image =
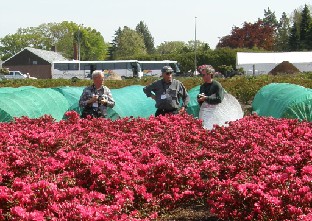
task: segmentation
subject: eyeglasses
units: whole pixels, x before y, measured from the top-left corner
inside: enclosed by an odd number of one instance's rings
[[[173,73],[171,72],[166,72],[166,75],[171,75]]]

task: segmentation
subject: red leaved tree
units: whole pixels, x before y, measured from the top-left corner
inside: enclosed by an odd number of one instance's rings
[[[221,38],[219,44],[218,42],[217,48],[225,47],[234,48],[258,48],[268,50],[272,50],[274,43],[274,29],[270,26],[264,24],[262,20],[258,20],[255,24],[245,22],[242,28],[237,27],[233,27],[230,35],[225,36]]]

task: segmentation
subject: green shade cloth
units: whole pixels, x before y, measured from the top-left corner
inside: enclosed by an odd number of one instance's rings
[[[73,110],[80,114],[81,114],[81,110],[79,106],[79,99],[85,87],[66,87],[46,88],[46,89],[31,87],[26,87],[12,88],[6,87],[4,88],[0,88],[0,122],[7,122],[12,121],[14,117],[26,116],[30,118],[37,118],[46,114],[51,116],[58,121],[65,118],[65,112]],[[108,108],[108,118],[115,119],[126,117],[138,117],[147,118],[155,113],[156,110],[155,105],[155,101],[150,98],[147,98],[143,91],[143,86],[138,85],[134,85],[118,89],[112,89],[111,91],[116,104],[114,108]]]
[[[14,117],[19,117],[26,116],[30,118],[36,118],[40,117],[44,115],[51,115],[54,119],[58,120],[62,119],[65,111],[69,109],[69,104],[62,94],[50,88],[41,89],[33,87],[22,87],[20,88],[0,88],[0,122],[7,122],[12,121]]]
[[[271,116],[275,118],[281,118],[298,119],[303,120],[312,121],[312,90],[298,85],[285,83],[272,83],[263,87],[258,91],[253,100],[252,105],[253,111],[257,113],[260,116]]]
[[[115,107],[108,110],[108,118],[115,119],[119,117],[123,118],[124,117],[137,117],[148,118],[156,112],[155,103],[153,99],[147,97],[143,91],[144,86],[137,85],[128,86],[123,88],[117,89],[113,89],[111,90],[113,97],[115,101]]]
[[[38,88],[30,86],[14,88],[7,87],[0,88],[0,122],[7,122],[12,121],[14,117],[26,116],[30,118],[37,118],[46,114],[52,116],[57,121],[66,118],[64,114],[68,111],[75,111],[81,115],[81,109],[79,106],[79,99],[85,87],[72,87]],[[156,113],[155,102],[153,99],[146,97],[143,91],[144,86],[138,85],[134,85],[118,89],[111,89],[113,97],[116,103],[114,108],[108,108],[108,118],[113,120],[126,117],[138,117],[147,118]],[[196,86],[189,91],[190,101],[188,105],[187,112],[195,117],[199,117],[199,106],[197,102],[197,96],[199,92],[199,86]]]
[[[37,87],[29,86],[23,86],[16,88],[10,87],[6,87],[0,88],[0,94],[5,93],[11,93],[20,91],[32,89],[36,88]]]
[[[143,86],[138,85],[130,86],[118,89],[111,89],[111,93],[115,101],[115,104],[114,108],[108,108],[107,113],[109,118],[114,120],[119,118],[130,117],[139,117],[146,118],[153,114],[156,110],[154,101],[146,96],[143,92]],[[77,112],[81,115],[82,110],[79,106],[79,100],[82,93],[85,87],[59,87],[52,89],[59,91],[68,101],[70,105],[69,110],[73,110]]]
[[[86,87],[75,87],[63,86],[65,87],[61,87],[51,88],[62,94],[69,104],[69,106],[67,110],[66,111],[74,110],[75,111],[80,114],[81,114],[81,110],[79,106],[79,99],[81,95],[83,90]]]
[[[197,101],[197,95],[199,94],[200,86],[201,85],[198,85],[189,90],[188,93],[190,97],[190,101],[188,105],[187,112],[187,113],[192,115],[197,118],[199,117],[199,105]]]

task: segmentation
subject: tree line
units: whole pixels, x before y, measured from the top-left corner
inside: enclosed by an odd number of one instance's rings
[[[253,23],[245,22],[242,27],[233,27],[229,35],[222,37],[214,50],[210,48],[209,44],[204,42],[191,40],[187,42],[179,41],[166,41],[155,47],[153,37],[144,21],[140,21],[133,30],[126,26],[118,28],[115,32],[114,37],[112,42],[106,42],[101,34],[93,28],[66,21],[59,23],[50,23],[42,24],[37,27],[19,28],[16,33],[7,35],[0,39],[0,56],[1,60],[5,60],[17,53],[26,47],[32,47],[46,50],[50,50],[53,47],[65,57],[69,59],[74,59],[74,48],[79,46],[80,56],[80,60],[116,60],[127,59],[150,60],[163,60],[165,59],[176,60],[180,63],[183,73],[194,69],[194,58],[196,52],[197,64],[209,63],[215,67],[219,71],[227,71],[235,69],[236,57],[236,51],[304,51],[312,49],[312,23],[310,6],[304,4],[304,7],[294,10],[292,14],[288,17],[284,11],[278,22],[275,13],[268,9],[264,11],[264,17]]]
[[[264,18],[252,23],[245,22],[241,28],[234,26],[230,35],[222,37],[217,45],[217,48],[223,47],[236,48],[262,49],[268,51],[306,51],[312,49],[312,23],[310,6],[304,5],[303,9],[296,9],[289,18],[284,11],[278,22],[275,13],[268,8],[268,10],[264,10]]]

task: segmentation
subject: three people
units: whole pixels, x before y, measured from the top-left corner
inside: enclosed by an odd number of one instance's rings
[[[157,108],[155,115],[156,116],[168,114],[176,114],[185,112],[190,99],[190,98],[184,85],[178,80],[172,78],[173,70],[170,66],[164,66],[162,69],[162,79],[158,80],[143,88],[143,91],[147,97],[150,97],[156,101],[155,107]],[[83,109],[82,116],[84,118],[88,115],[98,118],[99,117],[107,117],[107,107],[114,108],[115,102],[112,96],[110,89],[103,85],[104,75],[101,71],[93,71],[92,76],[93,84],[84,89],[79,101],[79,106]],[[209,121],[217,104],[221,103],[224,97],[224,90],[221,84],[213,79],[213,76],[215,72],[214,68],[210,65],[203,65],[198,67],[198,70],[202,77],[204,82],[200,87],[200,92],[197,98],[200,108],[199,118],[205,121]]]
[[[181,82],[177,80],[172,78],[173,70],[170,66],[164,66],[162,69],[162,79],[158,80],[147,86],[143,88],[143,92],[145,93],[147,97],[150,97],[156,101],[155,107],[157,108],[155,115],[156,116],[168,114],[176,114],[185,112],[190,99],[185,87]],[[182,104],[179,103],[182,99]]]
[[[107,107],[113,108],[115,104],[115,102],[112,96],[111,92],[109,88],[103,85],[104,79],[104,74],[100,71],[94,71],[92,74],[93,85],[89,86],[84,89],[79,101],[79,105],[82,109],[82,117],[85,118],[89,115],[96,118],[101,118],[99,117],[105,118],[107,115]]]

